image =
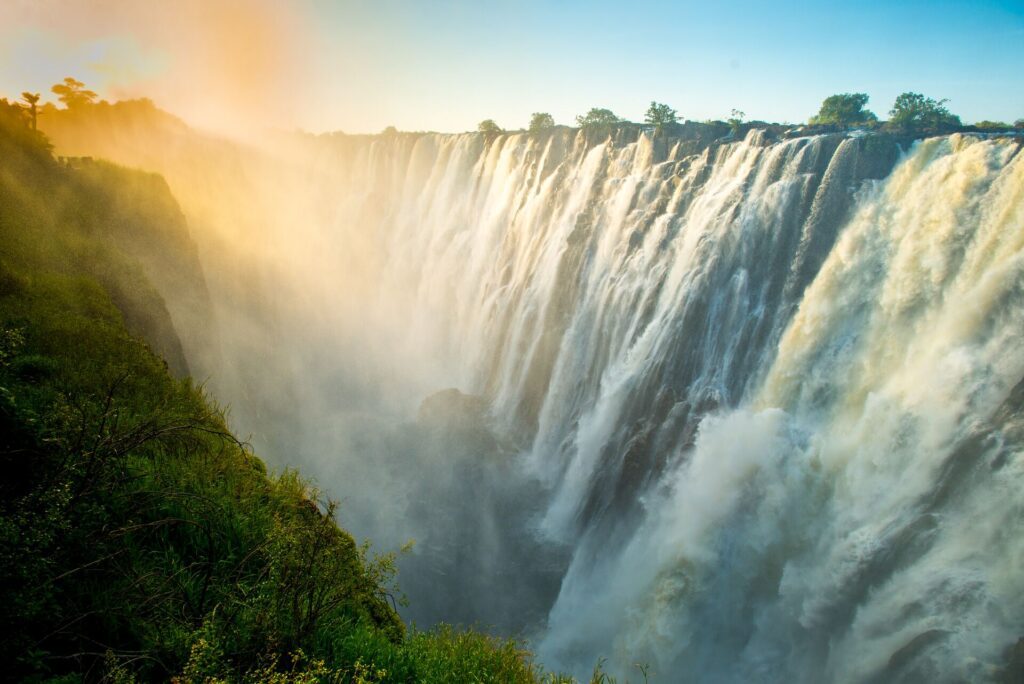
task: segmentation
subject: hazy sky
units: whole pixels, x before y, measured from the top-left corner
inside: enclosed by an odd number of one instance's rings
[[[867,92],[871,108],[884,118],[896,94],[909,89],[949,101],[949,108],[968,122],[984,119],[1011,120],[1024,117],[1024,2],[875,2],[626,2],[622,0],[291,0],[0,0],[0,94],[12,96],[26,89],[41,91],[67,74],[75,76],[109,99],[149,94],[159,105],[201,125],[231,129],[242,118],[257,125],[295,126],[315,131],[375,132],[390,124],[408,130],[466,131],[487,117],[510,129],[525,125],[532,111],[549,111],[560,124],[593,106],[608,107],[623,117],[640,120],[650,100],[666,101],[688,119],[724,118],[736,107],[752,118],[774,121],[802,121],[815,112],[823,97],[836,92]]]

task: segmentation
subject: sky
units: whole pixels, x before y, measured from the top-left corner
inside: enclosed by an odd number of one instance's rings
[[[779,0],[770,3],[594,0],[141,0],[0,0],[0,96],[17,96],[23,89],[43,92],[66,75],[76,77],[108,100],[145,96],[196,125],[229,132],[245,126],[364,133],[393,125],[403,130],[464,131],[489,117],[505,128],[525,127],[532,111],[550,112],[558,123],[570,124],[590,107],[606,107],[625,118],[639,121],[651,100],[668,103],[689,119],[727,118],[732,108],[744,111],[749,119],[799,123],[815,113],[823,98],[837,92],[864,92],[870,96],[868,107],[884,118],[897,94],[909,90],[948,100],[948,107],[965,121],[1024,119],[1024,0],[809,2]]]

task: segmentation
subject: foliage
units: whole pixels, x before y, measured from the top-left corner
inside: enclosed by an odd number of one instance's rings
[[[654,126],[658,129],[662,129],[666,126],[671,124],[678,123],[677,112],[666,104],[656,102],[652,101],[645,115],[645,123]]]
[[[985,130],[1008,130],[1012,128],[1011,125],[1004,122],[991,121],[987,120],[975,122],[974,127]]]
[[[83,83],[71,77],[66,77],[62,83],[52,86],[51,91],[58,96],[58,100],[63,103],[69,108],[73,108],[91,104],[95,101],[98,96],[94,91],[86,89]]]
[[[1015,120],[1014,124],[1014,128],[1019,129],[1024,129],[1024,118],[1020,119]]]
[[[578,126],[586,130],[606,129],[622,121],[621,119],[610,110],[602,108],[592,108],[584,115],[580,115],[575,118]]]
[[[822,103],[818,113],[809,120],[810,125],[855,125],[869,123],[877,121],[877,116],[872,112],[864,108],[869,99],[869,95],[862,93],[845,93],[828,96]]]
[[[502,133],[503,129],[499,126],[491,119],[485,119],[478,124],[478,131],[488,136]]]
[[[555,124],[552,114],[540,112],[536,112],[531,115],[528,131],[533,134],[552,128]]]
[[[386,136],[393,136],[398,134],[398,131],[396,127],[391,124],[382,130],[381,135]]]
[[[578,115],[575,120],[588,140],[593,141],[607,138],[617,124],[623,123],[623,120],[609,110],[604,108],[592,108],[584,115]]]
[[[26,109],[18,104],[9,102],[5,99],[0,98],[0,159],[6,156],[11,156],[17,158],[27,155],[42,158],[48,158],[51,145],[43,135],[36,131],[26,113]]]
[[[745,112],[734,108],[730,113],[730,118],[727,120],[732,136],[738,136],[745,117]]]
[[[944,106],[948,99],[936,100],[914,92],[904,92],[897,97],[890,112],[889,125],[896,128],[909,129],[937,130],[955,128],[961,125],[960,118],[952,113]]]

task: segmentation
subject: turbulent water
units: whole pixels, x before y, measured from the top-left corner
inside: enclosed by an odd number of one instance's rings
[[[490,429],[508,441],[504,475],[457,491],[472,498],[454,527],[492,526],[483,538],[531,536],[538,549],[560,549],[539,575],[550,589],[536,644],[545,663],[585,671],[603,655],[622,673],[645,661],[659,681],[956,681],[996,677],[1007,647],[1024,634],[1024,458],[1021,453],[1024,416],[1024,162],[1018,142],[957,136],[930,139],[903,150],[888,136],[808,137],[772,142],[753,131],[745,140],[693,153],[643,136],[636,143],[588,145],[582,136],[423,136],[345,144],[320,160],[339,169],[348,204],[342,221],[367,223],[367,205],[384,255],[377,306],[397,322],[438,389],[450,385],[487,398]],[[486,501],[511,480],[529,483],[531,495],[480,518]],[[506,591],[500,578],[485,578],[495,602]],[[433,578],[438,586],[465,581],[457,573]],[[516,572],[530,574],[530,558],[519,558]]]
[[[641,680],[634,663],[649,663],[652,681],[751,682],[981,681],[1000,678],[1009,648],[1024,634],[1024,166],[1020,141],[956,135],[916,142],[878,135],[770,139],[757,130],[732,143],[639,139],[599,143],[567,130],[544,135],[412,135],[318,138],[289,158],[297,173],[243,197],[287,196],[282,213],[243,226],[273,254],[246,253],[232,300],[224,263],[210,264],[239,238],[212,240],[211,219],[196,232],[223,327],[235,331],[210,379],[243,428],[280,435],[265,452],[314,473],[328,493],[341,497],[343,523],[389,547],[416,538],[399,580],[413,603],[402,614],[422,624],[445,619],[527,634],[546,666],[586,673],[604,656],[611,671]],[[166,172],[188,209],[187,165]]]

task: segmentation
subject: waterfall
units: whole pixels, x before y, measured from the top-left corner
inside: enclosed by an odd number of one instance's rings
[[[233,405],[233,421],[273,461],[299,465],[341,502],[342,523],[392,549],[413,536],[417,547],[398,562],[411,605],[402,614],[423,626],[439,619],[528,635],[545,665],[586,675],[600,657],[615,674],[642,679],[635,663],[646,663],[655,682],[998,681],[1009,650],[1024,633],[1024,412],[1024,164],[1020,139],[963,135],[915,141],[884,133],[778,138],[760,130],[730,141],[638,136],[600,141],[564,128],[541,134],[322,136],[260,158],[254,150],[202,159],[207,173],[194,173],[202,145],[169,148],[157,158],[192,222],[219,319],[222,363],[208,370],[216,396]],[[130,139],[107,153],[129,164],[146,145]]]
[[[318,151],[318,164],[333,171],[347,207],[337,223],[373,231],[381,256],[378,291],[366,327],[391,334],[390,350],[424,372],[423,388],[452,386],[487,398],[491,427],[512,445],[514,479],[530,483],[537,503],[487,519],[566,551],[547,618],[535,628],[544,662],[585,672],[602,655],[622,674],[638,662],[650,664],[656,681],[959,681],[995,678],[1005,650],[1024,633],[1022,400],[1024,388],[1024,165],[1019,141],[954,135],[901,146],[890,135],[822,136],[773,141],[755,130],[743,140],[696,149],[644,135],[632,142],[588,143],[584,135],[410,136],[328,144]]]

